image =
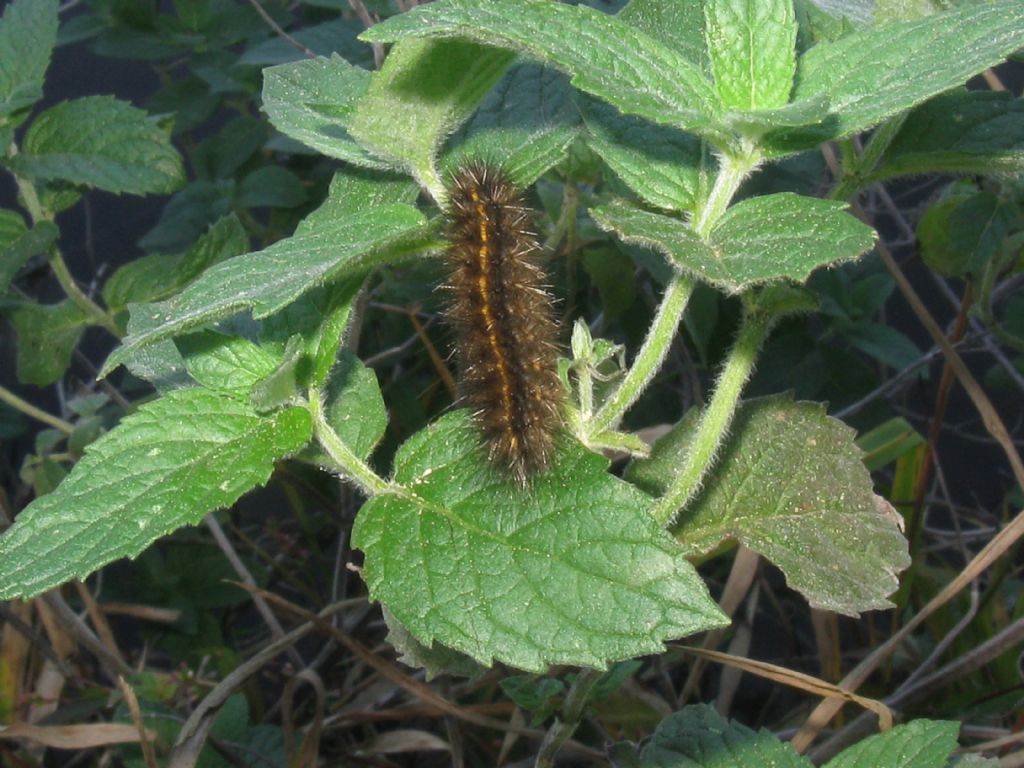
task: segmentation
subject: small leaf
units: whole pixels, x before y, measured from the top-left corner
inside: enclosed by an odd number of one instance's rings
[[[696,132],[722,137],[718,127],[718,97],[698,67],[666,45],[629,24],[585,6],[571,6],[540,0],[494,0],[483,5],[469,0],[442,0],[394,17],[365,31],[360,38],[373,42],[389,42],[409,37],[455,37],[474,40],[482,44],[505,46],[554,65],[570,73],[573,85],[616,106],[620,111]]]
[[[250,401],[259,414],[275,410],[298,401],[303,388],[303,382],[307,378],[308,360],[305,355],[302,336],[294,335],[287,342],[281,358],[268,374],[256,383],[250,394]]]
[[[308,411],[294,407],[263,418],[240,400],[199,388],[181,389],[144,406],[90,446],[69,477],[51,494],[38,498],[16,517],[15,524],[0,537],[0,598],[31,597],[74,578],[83,578],[101,566],[123,557],[134,557],[157,538],[185,525],[198,523],[206,513],[234,503],[245,492],[268,481],[275,460],[294,453],[308,441],[312,430]]]
[[[932,99],[911,112],[887,149],[881,167],[870,176],[873,181],[902,175],[927,173],[988,174],[999,172],[1018,173],[1024,170],[1024,98],[1014,98],[1006,92],[968,91],[961,89]]]
[[[981,275],[989,261],[1000,251],[1007,236],[1021,222],[1021,211],[1017,206],[991,192],[980,192],[972,187],[954,187],[947,198],[930,207],[919,223],[918,231],[923,259],[931,268],[949,276]]]
[[[870,248],[874,241],[874,231],[846,212],[844,203],[806,197],[789,193],[780,193],[745,200],[730,208],[710,233],[708,242],[701,240],[689,225],[678,219],[644,211],[616,202],[591,210],[591,214],[600,227],[616,231],[624,241],[653,247],[670,257],[678,267],[730,292],[738,292],[752,285],[785,278],[801,282],[816,268],[857,258]]]
[[[262,207],[293,208],[303,204],[308,199],[301,179],[289,170],[278,166],[264,166],[245,176],[240,183],[236,200],[238,206],[245,208]]]
[[[27,229],[21,215],[13,211],[0,209],[0,295],[6,290],[22,266],[32,257],[47,251],[59,235],[59,229],[50,221],[41,221],[30,230]]]
[[[366,93],[357,103],[350,127],[352,135],[377,154],[408,170],[429,189],[434,178],[434,161],[445,138],[468,117],[490,89],[502,76],[515,57],[509,52],[464,41],[413,41],[401,42],[392,48],[381,70],[373,78]]]
[[[565,75],[557,70],[532,63],[521,63],[513,66],[480,103],[473,115],[448,141],[447,146],[453,148],[442,157],[441,166],[450,171],[470,160],[485,158],[500,158],[502,167],[507,176],[523,188],[528,187],[547,170],[562,160],[579,130],[579,115],[572,98],[573,92]]]
[[[325,416],[328,423],[345,444],[360,458],[368,457],[382,437],[387,427],[388,415],[375,372],[363,364],[352,352],[345,350],[341,355],[339,365],[333,370],[327,385],[325,395]]]
[[[70,364],[72,355],[81,335],[90,322],[90,317],[80,308],[68,299],[56,305],[42,305],[31,303],[20,304],[7,312],[17,334],[17,374],[20,381],[39,386],[46,386],[60,379]]]
[[[386,639],[399,655],[397,660],[410,667],[423,669],[428,682],[441,674],[474,679],[484,673],[485,669],[468,657],[436,643],[431,647],[424,646],[385,608],[382,615],[388,628]]]
[[[705,168],[701,143],[697,138],[671,127],[659,125],[639,118],[622,114],[613,107],[592,97],[582,96],[578,100],[588,132],[587,143],[629,187],[646,202],[667,210],[688,210],[692,207],[703,183],[710,184]]]
[[[371,77],[369,72],[354,66],[336,55],[326,58],[308,59],[265,69],[263,75],[263,108],[273,125],[281,132],[326,155],[365,167],[384,168],[389,164],[372,156],[352,139],[348,130],[355,104],[366,93]]]
[[[810,761],[796,753],[794,749],[764,729],[756,732],[735,721],[727,720],[714,711],[709,705],[691,705],[664,719],[640,753],[636,768],[763,768],[768,765],[777,768],[811,768]]]
[[[132,306],[129,333],[122,346],[111,355],[103,369],[104,375],[130,357],[137,348],[196,328],[249,307],[257,320],[275,313],[318,284],[344,276],[361,275],[379,261],[414,249],[430,237],[423,214],[407,204],[386,202],[406,195],[409,185],[380,181],[376,183],[338,172],[326,202],[298,226],[293,237],[278,241],[264,250],[236,257],[213,266],[178,295],[162,303]]]
[[[909,109],[942,92],[960,85],[973,75],[999,63],[1008,55],[1024,45],[1024,6],[1017,0],[975,5],[913,21],[879,26],[855,32],[834,42],[819,43],[799,60],[794,102],[820,94],[830,99],[833,115],[821,128],[770,134],[777,151],[791,151],[813,147],[826,140],[848,136],[868,128],[897,113]]]
[[[363,574],[373,598],[383,603],[423,644],[438,641],[489,666],[495,659],[526,670],[539,671],[554,663],[602,667],[612,661],[661,650],[663,641],[719,626],[726,620],[679,548],[650,517],[648,499],[606,472],[607,461],[565,438],[554,469],[537,478],[525,493],[512,492],[507,478],[492,468],[479,444],[479,432],[464,410],[456,410],[410,439],[396,455],[394,482],[404,487],[372,498],[360,511],[353,532],[353,544],[365,553]]]
[[[727,538],[737,539],[782,569],[790,586],[802,593],[813,606],[850,615],[866,610],[892,607],[886,597],[898,587],[897,573],[909,564],[907,545],[891,506],[873,493],[871,480],[849,427],[825,415],[823,406],[779,396],[745,402],[736,418],[729,441],[692,506],[681,514],[674,532],[692,555],[710,552]],[[655,445],[650,459],[635,462],[626,477],[650,492],[657,494],[688,448],[693,421],[693,412]]]
[[[0,118],[30,106],[42,97],[45,74],[56,42],[58,25],[58,0],[14,0],[5,10],[0,22]]]
[[[874,768],[883,764],[887,768],[945,768],[952,754],[956,749],[960,722],[916,720],[909,723],[897,726],[885,733],[875,734],[854,745],[826,764],[825,768]]]
[[[247,339],[212,331],[205,331],[178,338],[175,343],[182,355],[187,371],[203,387],[245,400],[256,383],[273,372],[278,362],[274,356]]]
[[[22,144],[22,152],[9,160],[16,171],[33,179],[46,181],[57,180],[99,188],[110,192],[140,194],[173,192],[185,181],[181,157],[170,142],[169,132],[163,129],[144,112],[123,101],[107,96],[90,96],[60,103],[44,112],[33,120]]]
[[[788,103],[796,67],[795,44],[797,28],[791,0],[710,0],[705,3],[706,31],[711,67],[719,97],[726,108],[748,111],[779,108]]]

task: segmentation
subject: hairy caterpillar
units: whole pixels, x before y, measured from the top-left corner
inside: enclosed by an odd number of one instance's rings
[[[448,317],[456,332],[460,398],[470,407],[484,435],[492,462],[504,466],[520,486],[525,486],[532,475],[548,468],[562,422],[563,389],[557,373],[557,326],[551,297],[544,288],[545,275],[533,258],[539,247],[530,227],[530,212],[518,190],[497,167],[477,162],[459,169],[452,177],[448,231],[449,295]]]

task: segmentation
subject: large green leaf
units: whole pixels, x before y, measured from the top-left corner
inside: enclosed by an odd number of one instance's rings
[[[200,388],[181,389],[144,406],[91,446],[66,480],[54,492],[31,503],[0,538],[0,598],[30,597],[74,578],[80,578],[117,558],[135,556],[155,539],[185,525],[198,523],[206,513],[234,503],[244,492],[267,481],[275,461],[300,449],[310,438],[311,426],[308,411],[296,407],[261,417],[240,400]]]
[[[825,768],[875,768],[880,765],[889,768],[945,768],[949,763],[950,756],[956,749],[960,723],[944,721],[917,720],[906,724],[897,726],[887,732],[873,735],[854,745],[826,764]]]
[[[439,642],[489,665],[496,659],[526,670],[541,670],[554,663],[602,667],[611,661],[662,650],[662,642],[718,626],[726,621],[679,547],[651,518],[648,498],[606,472],[607,461],[566,438],[562,441],[554,467],[520,492],[503,473],[489,466],[476,426],[464,410],[456,410],[408,440],[395,459],[395,490],[372,498],[360,511],[353,532],[353,544],[366,554],[362,572],[373,598],[380,601],[424,644]]]
[[[970,77],[1001,62],[1008,55],[1024,45],[1024,5],[1018,0],[1003,0],[999,2],[979,4],[913,21],[879,26],[853,33],[834,42],[819,43],[799,60],[794,97],[796,101],[822,94],[829,99],[833,115],[821,128],[773,134],[769,137],[778,151],[789,151],[812,147],[825,140],[846,136],[866,129],[893,115],[916,106],[931,97],[962,84]]]
[[[133,305],[125,343],[110,356],[102,371],[106,373],[127,360],[139,347],[171,337],[250,307],[257,320],[275,313],[318,284],[341,277],[362,274],[380,261],[415,251],[432,240],[423,214],[403,201],[416,191],[408,182],[390,181],[341,172],[336,175],[326,202],[298,226],[294,235],[258,252],[246,254],[215,264],[174,298],[155,304]]]
[[[821,404],[794,402],[787,395],[748,401],[738,412],[727,444],[704,483],[704,490],[680,516],[674,532],[691,555],[712,552],[723,540],[734,537],[781,568],[790,586],[802,593],[813,606],[850,615],[866,610],[892,607],[886,598],[898,587],[897,573],[909,565],[906,542],[900,530],[900,518],[890,505],[872,492],[872,482],[850,428],[826,415]],[[626,477],[652,493],[659,493],[688,448],[695,419],[692,414],[656,444],[649,459],[634,463]]]
[[[795,44],[797,28],[791,0],[711,0],[705,5],[706,23],[706,36],[715,85],[722,102],[727,108],[747,111],[778,108],[788,104],[796,65]]]
[[[615,231],[626,242],[655,248],[668,256],[678,267],[730,292],[738,292],[752,285],[785,278],[801,282],[817,267],[857,258],[874,244],[874,230],[845,212],[846,204],[787,193],[780,193],[745,200],[730,208],[712,230],[707,241],[701,239],[688,224],[679,219],[640,210],[619,201],[591,210],[593,218],[603,228]]]
[[[710,69],[708,52],[704,33],[705,19],[705,0],[631,0],[618,14],[618,18],[653,37],[666,46],[678,52],[703,71]]]
[[[371,77],[370,72],[352,65],[336,55],[329,58],[307,59],[268,68],[263,73],[263,108],[273,125],[281,132],[328,156],[366,167],[386,168],[388,163],[371,155],[352,139],[348,130],[355,104],[366,93]]]
[[[44,112],[33,120],[22,144],[22,152],[10,160],[17,172],[40,181],[57,180],[99,188],[110,192],[140,194],[172,192],[184,182],[184,172],[180,155],[170,142],[170,134],[141,110],[111,96],[91,96],[60,103]]]
[[[624,113],[638,115],[654,121],[724,138],[719,126],[720,107],[716,93],[699,68],[685,57],[630,24],[582,5],[572,6],[541,0],[494,0],[483,4],[469,0],[441,0],[392,18],[367,30],[361,37],[368,41],[387,42],[409,37],[455,37],[474,40],[482,44],[510,47],[570,72],[574,86],[611,103]]]
[[[884,155],[881,166],[870,176],[872,181],[900,175],[932,173],[989,174],[997,172],[1018,173],[1024,170],[1024,98],[1015,98],[1004,92],[958,90],[931,100],[909,113]]]
[[[490,89],[501,77],[515,57],[508,51],[484,47],[467,41],[410,40],[399,43],[392,49],[382,69],[371,81],[365,96],[358,101],[350,127],[352,135],[376,153],[411,171],[421,182],[440,197],[441,190],[435,187],[434,161],[445,138],[469,116]]]
[[[42,89],[46,72],[57,37],[58,21],[58,0],[14,0],[5,10],[0,22],[0,118],[30,106],[42,97]]]

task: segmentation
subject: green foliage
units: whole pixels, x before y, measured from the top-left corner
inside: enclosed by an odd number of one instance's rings
[[[333,542],[350,534],[370,598],[384,607],[389,639],[409,665],[470,676],[498,662],[543,675],[552,666],[583,666],[556,679],[531,676],[504,681],[505,693],[537,724],[582,717],[584,704],[611,697],[640,664],[622,662],[729,622],[692,563],[719,559],[738,541],[777,567],[812,607],[852,615],[890,607],[899,572],[911,563],[900,516],[876,490],[866,467],[901,472],[923,439],[911,424],[877,412],[861,440],[823,406],[786,395],[740,400],[764,345],[777,327],[763,381],[846,394],[827,377],[848,375],[850,360],[907,370],[921,358],[917,343],[879,319],[894,283],[875,269],[852,264],[873,249],[875,230],[847,209],[861,188],[908,174],[1004,174],[953,184],[922,217],[917,232],[926,266],[976,287],[978,320],[1015,351],[1024,351],[1020,301],[1005,301],[997,286],[1022,266],[1020,98],[964,89],[964,82],[1024,46],[1024,11],[1018,0],[958,4],[942,13],[928,3],[876,3],[876,19],[893,23],[854,25],[802,0],[632,0],[618,14],[550,0],[441,0],[393,15],[387,3],[370,4],[385,19],[360,34],[362,42],[393,43],[380,68],[356,36],[362,26],[343,1],[239,4],[229,0],[97,1],[61,24],[61,41],[88,41],[101,54],[153,62],[164,83],[146,111],[116,97],[86,94],[34,111],[58,36],[57,0],[14,0],[0,18],[0,148],[2,169],[11,176],[19,210],[0,210],[0,308],[16,336],[17,377],[24,385],[81,384],[67,373],[87,329],[102,329],[113,348],[100,373],[112,397],[78,399],[37,438],[19,473],[35,497],[0,536],[0,598],[30,598],[123,558],[136,558],[157,539],[232,505],[277,469],[301,533],[303,556],[322,557],[318,536],[327,516]],[[448,405],[444,339],[435,328],[450,174],[471,160],[497,163],[544,211],[535,221],[567,327],[575,319],[569,358],[559,364],[568,399],[553,465],[522,489],[489,463],[473,414]],[[640,748],[621,743],[611,752],[616,766],[806,766],[810,762],[770,734],[727,722],[705,706],[676,712]],[[183,607],[168,642],[172,657],[192,659],[186,637],[208,646],[228,671],[238,664],[231,639],[200,609],[238,605],[245,596],[221,586],[200,598],[202,576],[224,577],[223,561],[207,552],[187,576],[188,548],[152,551],[126,567],[148,574],[135,589]],[[87,281],[68,267],[65,212],[95,192],[173,195],[139,245],[142,253],[103,255],[119,266]],[[956,744],[956,726],[919,720],[863,741],[827,766],[945,766]],[[247,702],[230,697],[213,731],[230,742],[262,744],[285,764],[278,730],[251,726]],[[827,200],[809,194],[818,185],[818,166],[804,161],[831,141],[835,187]],[[3,388],[3,430],[24,430],[7,406],[41,419],[38,409]],[[692,377],[685,392],[708,392],[681,415],[680,359]],[[147,725],[170,711],[170,696],[144,697]],[[340,503],[341,514],[311,515],[314,505]],[[42,288],[34,271],[46,265],[57,282]],[[630,457],[623,473],[600,452]],[[197,764],[228,764],[209,749]],[[642,429],[655,428],[664,436],[648,446]],[[251,569],[280,566],[276,552]],[[135,750],[124,750],[127,764],[142,764]]]

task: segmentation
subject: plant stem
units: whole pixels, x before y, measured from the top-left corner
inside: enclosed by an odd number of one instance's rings
[[[309,408],[313,418],[315,435],[326,452],[334,461],[340,471],[359,486],[369,497],[392,490],[391,485],[378,475],[345,444],[326,420],[323,412],[322,397],[320,390],[310,391]]]
[[[772,325],[772,319],[759,313],[748,312],[719,377],[710,402],[702,414],[683,466],[653,510],[654,517],[661,524],[668,525],[696,492],[722,444],[737,408],[742,388],[753,370],[757,354]]]
[[[715,225],[726,211],[742,181],[760,163],[760,155],[755,147],[749,145],[741,155],[724,155],[720,157],[719,170],[711,191],[703,206],[694,219],[693,228],[702,238],[706,239]]]
[[[600,679],[603,673],[592,669],[580,669],[562,706],[561,717],[557,718],[546,733],[533,768],[551,768],[554,764],[555,756],[565,741],[569,739],[579,724],[593,688]]]
[[[123,335],[111,316],[88,297],[77,285],[56,245],[52,245],[48,252],[48,261],[59,283],[69,299],[91,318],[92,323],[104,328],[120,340]],[[16,185],[34,226],[42,221],[52,221],[53,216],[44,210],[40,201],[34,183],[14,173]],[[13,141],[8,150],[8,156],[14,156],[19,151]]]
[[[6,388],[0,386],[0,401],[5,402],[28,416],[45,423],[62,432],[69,435],[74,431],[73,425],[36,407],[22,399]]]
[[[681,273],[676,273],[668,285],[649,333],[624,379],[604,403],[587,427],[588,435],[595,435],[615,427],[626,411],[635,403],[658,370],[667,355],[695,284],[693,279]]]

